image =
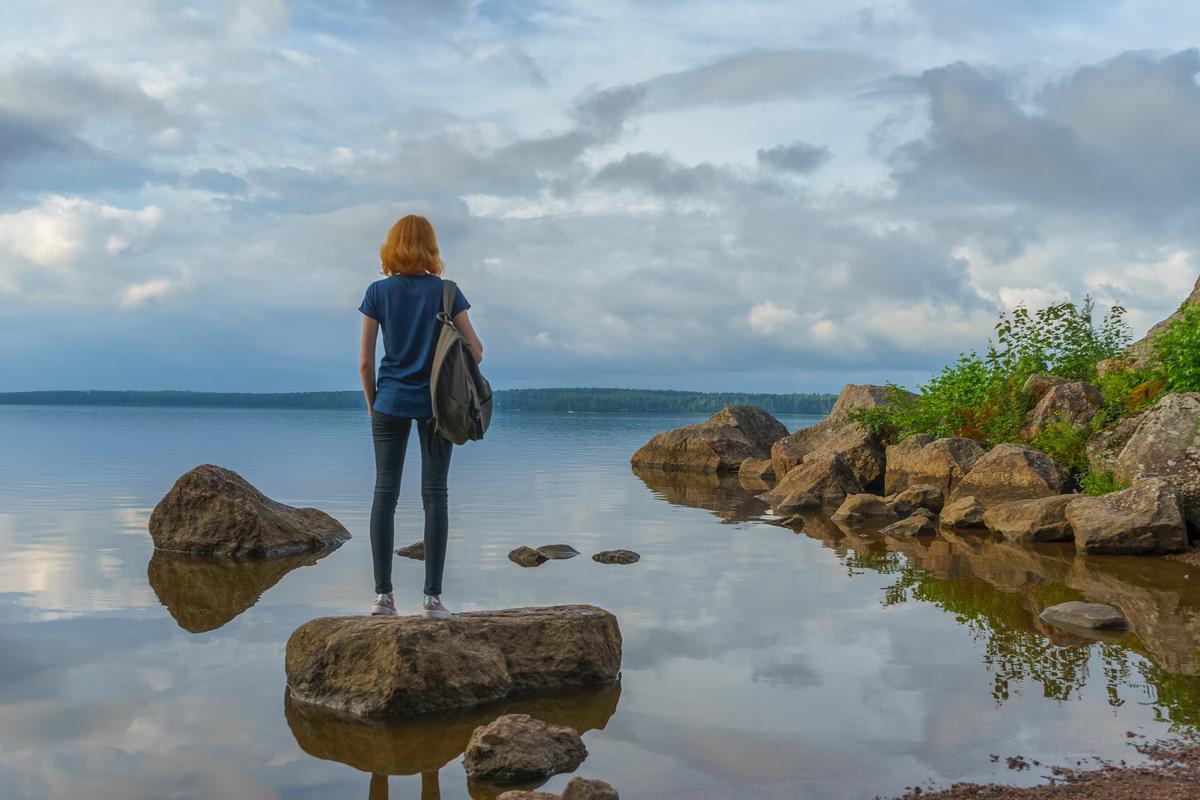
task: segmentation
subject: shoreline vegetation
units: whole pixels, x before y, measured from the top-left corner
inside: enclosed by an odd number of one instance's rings
[[[827,414],[838,396],[826,393],[743,393],[611,388],[498,389],[494,395],[495,409],[502,411],[712,413],[728,405],[755,405],[777,414]],[[0,393],[0,405],[79,405],[88,406],[316,409],[361,409],[364,405],[361,391],[331,391],[280,393],[249,393],[186,391],[140,391],[45,390]]]

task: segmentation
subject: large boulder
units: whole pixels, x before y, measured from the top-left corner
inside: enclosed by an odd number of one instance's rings
[[[983,448],[975,440],[959,437],[948,437],[936,439],[927,434],[915,434],[886,449],[885,494],[895,494],[915,485],[930,485],[939,487],[949,494],[984,453]]]
[[[788,434],[786,427],[765,410],[752,406],[727,406],[708,420],[661,433],[655,436],[634,454],[631,461],[635,468],[644,467],[695,472],[736,472],[746,458],[768,458],[773,443]]]
[[[1057,423],[1066,423],[1072,425],[1087,425],[1103,407],[1104,399],[1099,389],[1085,382],[1079,381],[1068,381],[1054,384],[1048,388],[1027,415],[1021,432],[1024,437],[1031,439],[1048,426]]]
[[[534,782],[546,779],[556,774],[573,771],[579,767],[587,756],[587,751],[577,731],[567,726],[551,724],[534,718],[526,714],[508,714],[476,729],[467,746],[464,759],[465,770],[471,779],[498,785]]]
[[[914,510],[918,508],[925,508],[937,514],[941,511],[945,503],[946,492],[940,487],[929,484],[914,484],[902,491],[889,497],[888,504],[899,516],[907,516]]]
[[[1066,507],[1076,499],[1078,495],[1064,494],[1028,500],[1018,500],[999,503],[986,510],[983,517],[983,523],[990,530],[1013,542],[1021,543],[1063,541],[1071,541],[1074,535],[1066,516]]]
[[[287,680],[293,700],[364,717],[395,717],[469,707],[523,693],[545,692],[603,684],[618,679],[621,660],[621,634],[614,615],[588,604],[462,613],[444,621],[419,617],[380,617],[360,616],[315,618],[296,629],[287,643],[285,661]]]
[[[1066,517],[1074,531],[1076,550],[1096,554],[1155,554],[1180,552],[1187,548],[1187,535],[1179,494],[1162,479],[1143,479],[1128,489],[1096,497],[1079,496],[1067,506]]]
[[[1114,474],[1121,483],[1131,483],[1140,478],[1162,478],[1181,495],[1187,520],[1195,527],[1200,527],[1200,393],[1178,393],[1164,396],[1155,406],[1137,417],[1136,425],[1126,430],[1130,436],[1112,460]]]
[[[153,510],[149,522],[149,531],[155,547],[162,550],[212,556],[262,558],[333,549],[350,538],[349,532],[334,518],[315,508],[296,508],[268,498],[237,473],[215,465],[203,464],[182,475]]]
[[[948,499],[951,503],[964,496],[974,496],[985,508],[1001,502],[1042,497],[1068,492],[1071,485],[1071,477],[1046,454],[1025,444],[1000,444],[981,456],[957,484]]]
[[[884,449],[877,436],[848,418],[851,411],[858,408],[872,408],[887,405],[895,390],[890,387],[851,384],[844,387],[829,415],[815,425],[800,430],[774,443],[770,455],[776,476],[783,477],[812,453],[833,452],[842,454],[852,466],[860,483],[867,489],[880,489],[884,470]]]
[[[778,514],[786,514],[801,510],[828,507],[836,508],[850,495],[862,493],[864,490],[855,472],[845,457],[838,452],[817,452],[809,455],[800,465],[789,471],[775,487],[761,496]]]

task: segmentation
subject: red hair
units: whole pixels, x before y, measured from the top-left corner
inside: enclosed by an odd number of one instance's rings
[[[421,275],[427,273],[440,276],[444,267],[433,226],[424,216],[408,215],[398,220],[392,227],[379,251],[384,275]]]

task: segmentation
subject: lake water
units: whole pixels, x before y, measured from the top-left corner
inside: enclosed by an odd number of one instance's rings
[[[908,785],[974,780],[1032,783],[1047,773],[1045,766],[1010,771],[1005,755],[1063,764],[1088,756],[1137,759],[1132,743],[1197,727],[1200,717],[1200,575],[1179,564],[1150,559],[1078,557],[1066,548],[1020,549],[968,535],[902,543],[848,535],[816,517],[799,533],[771,523],[754,492],[733,482],[632,474],[628,457],[654,433],[700,418],[649,414],[510,414],[497,415],[487,440],[456,449],[451,474],[451,536],[445,586],[447,603],[460,610],[539,604],[592,602],[616,613],[624,636],[623,681],[606,690],[510,705],[581,729],[590,754],[578,774],[607,779],[627,798],[868,798],[899,793]],[[0,796],[9,800],[171,798],[493,798],[494,790],[467,784],[459,755],[472,728],[500,711],[393,726],[366,726],[287,704],[282,660],[288,634],[312,616],[363,613],[373,596],[367,530],[374,473],[367,416],[337,411],[0,407]],[[179,474],[204,461],[228,466],[282,502],[321,507],[344,523],[354,538],[325,558],[228,564],[155,556],[146,528],[150,510]],[[1135,630],[1105,642],[1088,642],[1044,627],[1035,616],[1044,605],[1081,596],[1119,605]],[[559,542],[571,543],[585,555],[524,570],[505,559],[510,548]],[[422,520],[415,480],[406,480],[398,510],[397,545],[419,539]],[[397,602],[404,614],[419,607],[422,564],[396,559]],[[589,553],[616,546],[636,549],[643,559],[632,567],[595,564]],[[557,776],[545,788],[559,791],[570,776]],[[784,418],[793,430],[812,419]]]

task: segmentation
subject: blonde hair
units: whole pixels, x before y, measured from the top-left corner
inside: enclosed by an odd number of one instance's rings
[[[406,215],[393,225],[380,249],[383,275],[421,275],[427,273],[440,276],[444,267],[433,226],[424,216]]]

